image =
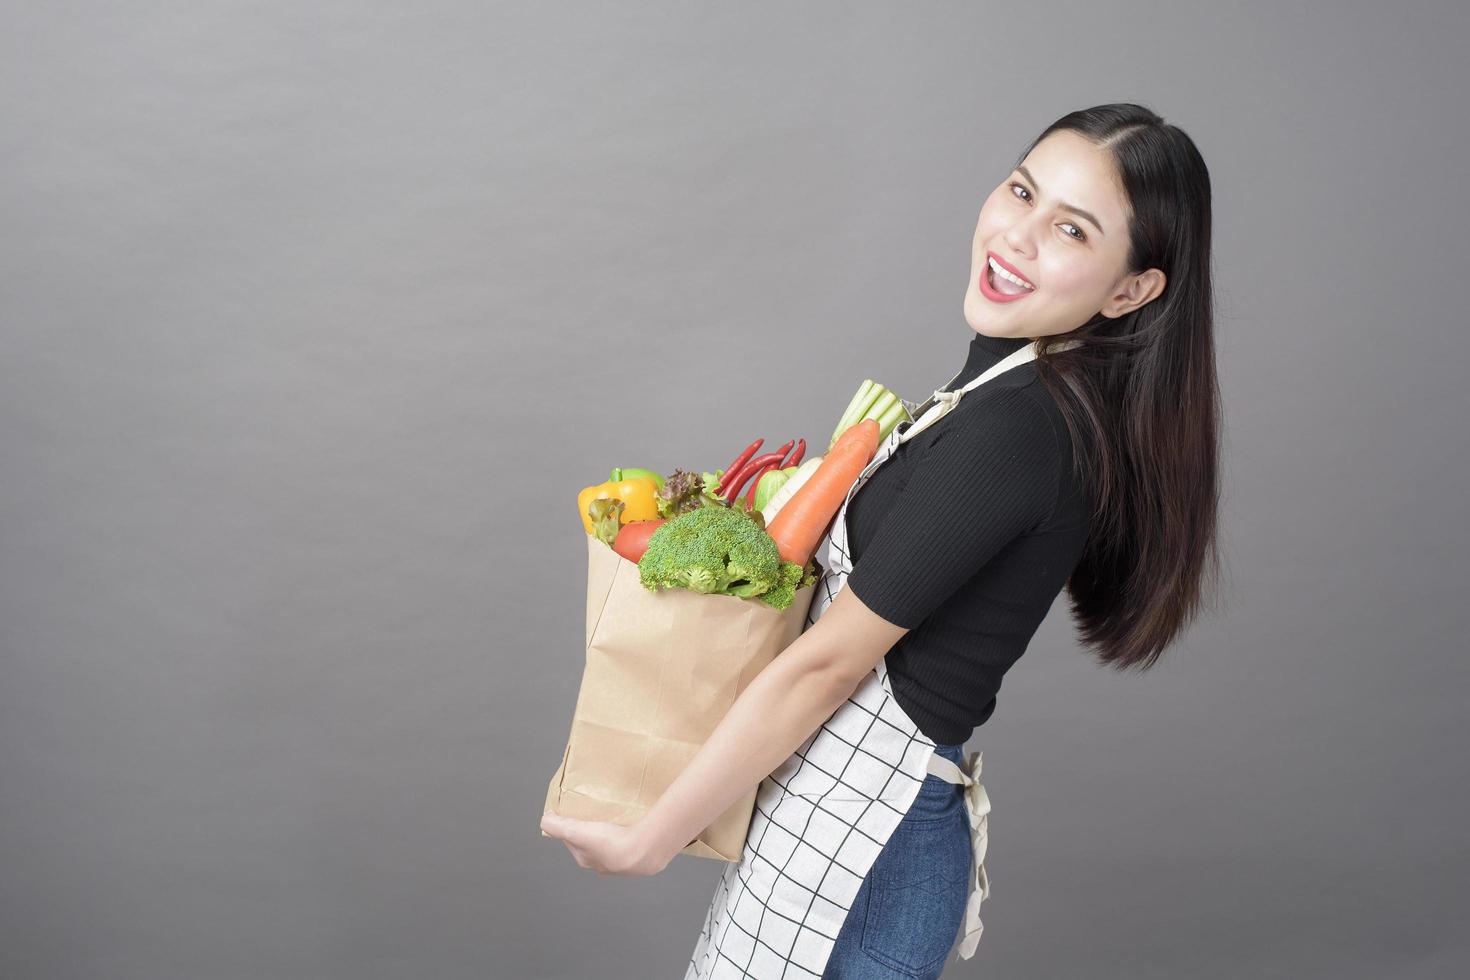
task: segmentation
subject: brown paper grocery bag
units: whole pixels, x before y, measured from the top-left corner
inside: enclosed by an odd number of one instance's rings
[[[801,633],[817,584],[799,589],[790,607],[780,611],[757,599],[701,594],[675,587],[655,593],[640,584],[638,565],[621,557],[595,536],[587,535],[586,661],[569,737],[561,763],[551,780],[543,809],[574,817],[630,825],[649,809],[693,757],[750,681]],[[755,786],[680,852],[725,861],[739,861],[756,800]]]

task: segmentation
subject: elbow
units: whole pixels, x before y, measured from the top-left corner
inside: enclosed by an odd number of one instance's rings
[[[857,687],[867,671],[858,671],[851,658],[845,657],[822,642],[822,632],[814,626],[777,657],[776,665],[783,665],[790,674],[781,681],[789,685],[792,692],[819,708],[825,707],[829,712],[849,697]]]
[[[873,664],[866,659],[852,656],[849,650],[816,651],[809,672],[814,677],[813,688],[822,692],[821,696],[833,709],[851,696],[873,670]]]
[[[813,669],[821,672],[830,684],[842,689],[841,702],[858,687],[909,629],[890,623],[871,610],[848,588],[843,588],[823,615],[799,640],[810,645],[805,653],[813,663]]]
[[[819,690],[823,692],[821,696],[830,709],[835,709],[853,694],[870,670],[858,673],[851,669],[850,665],[836,661],[827,664],[818,670],[816,684]]]

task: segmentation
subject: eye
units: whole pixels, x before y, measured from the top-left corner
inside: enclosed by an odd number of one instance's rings
[[[1014,198],[1020,196],[1014,193],[1017,189],[1027,196],[1019,199],[1029,202],[1031,201],[1029,189],[1018,183],[1012,182],[1009,186],[1013,191]],[[1083,233],[1079,227],[1071,223],[1067,223],[1063,226],[1074,230],[1078,233],[1074,235],[1070,232],[1066,233],[1071,237],[1080,242],[1087,240],[1087,236]]]

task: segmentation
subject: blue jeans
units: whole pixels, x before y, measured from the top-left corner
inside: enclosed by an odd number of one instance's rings
[[[939,977],[958,936],[966,905],[972,852],[971,833],[962,787],[928,773],[913,804],[879,854],[862,885],[840,931],[823,976],[829,980],[933,980]],[[935,752],[963,767],[963,745],[938,745]]]

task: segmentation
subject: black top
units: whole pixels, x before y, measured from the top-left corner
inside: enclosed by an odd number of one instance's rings
[[[1086,487],[1073,475],[1070,438],[1063,415],[1030,361],[1006,371],[964,394],[952,412],[902,444],[875,470],[847,505],[848,539],[854,565],[846,584],[868,607],[888,621],[911,629],[884,657],[896,699],[924,734],[939,744],[962,744],[993,712],[1003,675],[1021,655],[1077,564],[1088,536],[1090,501]],[[994,338],[974,332],[964,369],[945,389],[956,390],[1030,339]]]

